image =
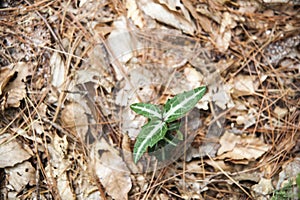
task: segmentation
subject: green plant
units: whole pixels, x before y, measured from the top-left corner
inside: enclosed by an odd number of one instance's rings
[[[296,198],[300,199],[300,173],[299,173],[296,178],[296,180],[297,190],[295,190],[295,185],[294,185],[292,180],[289,180],[289,182],[283,186],[280,190],[275,190],[273,193],[271,200],[279,200],[298,199]],[[294,193],[294,190],[298,192],[296,193],[298,194]]]
[[[181,133],[179,129],[180,124],[175,121],[179,119],[192,109],[203,96],[206,91],[206,86],[202,86],[192,90],[178,94],[174,97],[166,102],[166,103],[161,110],[157,105],[145,103],[136,103],[131,105],[130,108],[138,114],[142,115],[148,118],[148,123],[143,126],[140,133],[137,137],[134,147],[134,162],[136,163],[146,151],[148,147],[152,147],[156,144],[163,139],[168,142],[172,141],[166,137],[165,137],[168,130],[171,131],[176,131],[179,139],[183,138]]]
[[[298,193],[297,196],[298,194],[298,199],[300,199],[300,173],[297,175],[296,182],[298,189]]]

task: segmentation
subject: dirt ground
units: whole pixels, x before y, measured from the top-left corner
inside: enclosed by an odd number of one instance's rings
[[[300,5],[300,1],[272,0],[231,1],[223,0],[204,1],[188,0],[77,0],[73,1],[49,0],[28,0],[20,1],[2,0],[0,7],[0,199],[102,199],[153,199],[157,200],[178,199],[300,199]],[[183,139],[176,144],[162,140],[155,146],[149,149],[136,164],[133,159],[135,141],[147,119],[130,110],[130,104],[141,102],[162,105],[175,95],[206,85],[207,92],[191,111],[179,121]]]

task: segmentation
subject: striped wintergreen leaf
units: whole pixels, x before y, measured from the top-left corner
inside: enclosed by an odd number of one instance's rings
[[[165,135],[167,131],[167,127],[166,122],[161,121],[160,119],[155,119],[157,120],[152,120],[142,127],[141,131],[138,136],[134,146],[134,162],[136,163],[147,149],[148,146],[152,147],[159,141],[164,138]]]
[[[193,108],[206,92],[206,86],[203,86],[177,95],[171,99],[167,101],[165,105],[164,106],[164,111],[163,118],[165,122],[171,122],[176,120],[182,117]]]
[[[130,108],[138,114],[142,115],[150,119],[158,118],[162,118],[162,113],[159,107],[155,105],[151,104],[143,103],[135,103],[131,105],[130,104]]]

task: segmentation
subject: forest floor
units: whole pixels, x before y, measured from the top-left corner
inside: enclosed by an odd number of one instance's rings
[[[58,0],[18,1],[0,1],[0,199],[118,199],[275,199],[298,199],[300,190],[300,2],[279,0],[233,1],[217,0],[213,1],[177,0],[90,0],[62,1]],[[138,102],[162,105],[175,95],[205,85],[207,90],[204,96],[189,113],[180,120],[183,139],[175,145],[164,140],[147,151],[136,164],[133,159],[135,141],[147,119],[133,112],[129,106]]]

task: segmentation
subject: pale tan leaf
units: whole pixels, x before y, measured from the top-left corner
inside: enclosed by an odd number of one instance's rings
[[[271,192],[275,189],[274,188],[272,184],[272,179],[268,179],[262,178],[261,179],[258,184],[253,185],[251,188],[252,189],[251,192],[255,199],[260,200],[265,200],[270,198],[266,198],[268,194],[273,193]]]
[[[26,89],[25,84],[21,84],[18,88],[13,88],[9,91],[8,92],[8,97],[6,102],[6,106],[4,107],[18,107],[20,106],[20,102],[25,96],[26,98]]]
[[[228,30],[221,34],[218,34],[216,37],[216,46],[220,52],[224,53],[228,48],[231,40],[231,36],[232,36],[231,30]]]
[[[70,166],[69,160],[65,158],[66,152],[67,154],[67,149],[66,149],[68,145],[66,140],[66,136],[62,138],[58,137],[60,136],[55,135],[52,141],[47,147],[48,152],[51,159],[50,158],[50,163],[46,166],[45,170],[47,177],[51,177],[54,179],[49,179],[49,183],[53,185],[52,181],[56,181],[57,189],[62,200],[63,199],[75,199],[75,195],[72,193],[72,189],[70,187],[70,183],[68,177],[66,173]]]
[[[286,3],[290,0],[263,0],[264,3]]]
[[[276,106],[274,110],[274,112],[280,120],[282,118],[288,113],[288,109],[286,108],[282,108],[278,106]]]
[[[276,189],[280,189],[284,187],[289,181],[294,180],[298,177],[297,176],[300,172],[300,158],[298,155],[297,157],[291,160],[287,163],[286,163],[282,166],[282,170],[279,174],[279,177],[278,182],[276,186]]]
[[[257,89],[259,84],[258,81],[254,81],[254,80],[255,79],[250,76],[238,75],[237,77],[233,77],[235,78],[229,81],[232,83],[233,83],[233,89],[232,94],[237,97],[242,96],[254,94]]]
[[[246,129],[251,126],[255,124],[256,122],[256,116],[257,112],[254,108],[250,108],[249,110],[248,108],[248,113],[246,114],[237,116],[236,120],[237,124],[242,125],[240,124],[244,124],[244,129]]]
[[[231,41],[232,34],[231,30],[236,26],[236,22],[232,19],[231,14],[227,13],[229,12],[224,12],[222,17],[221,24],[219,30],[219,31],[214,33],[214,37],[216,42],[216,47],[217,47],[219,51],[224,53],[228,48]]]
[[[189,85],[190,85],[191,89],[194,88],[199,87],[202,80],[203,82],[204,78],[203,75],[194,68],[190,67],[186,67],[185,69],[184,67],[184,75],[185,75]]]
[[[59,53],[55,52],[54,52],[50,59],[51,73],[51,82],[54,87],[59,88],[60,88],[65,81],[66,71],[64,62],[61,57]]]
[[[86,136],[88,129],[88,120],[84,107],[79,104],[74,102],[67,105],[65,107],[61,113],[61,119],[64,126],[65,127],[72,131],[72,132],[78,136],[84,141],[84,139]]]
[[[266,151],[267,151],[272,147],[270,145],[266,144],[259,138],[254,137],[252,136],[248,136],[242,137],[226,131],[222,137],[220,138],[220,142],[221,146],[218,151],[218,159],[223,159],[228,158],[234,160],[240,160],[244,159],[251,160],[256,159],[263,155]]]
[[[155,2],[151,0],[142,0],[140,1],[139,1],[141,6],[140,7],[145,13],[147,15],[160,22],[167,24],[176,28],[182,31],[191,35],[193,35],[195,31],[195,26],[192,21],[190,21],[183,16],[175,13],[164,6]]]
[[[8,82],[5,89],[7,92],[7,99],[5,103],[5,107],[18,107],[20,106],[20,102],[25,96],[26,98],[26,87],[25,83],[26,77],[32,75],[32,65],[28,63],[20,62],[15,64],[14,64],[8,68],[12,68],[15,74],[17,75],[16,79],[9,83]]]
[[[225,152],[232,151],[236,145],[239,141],[237,140],[240,140],[240,136],[235,135],[230,133],[226,131],[222,137],[221,136],[220,142],[221,146],[218,151],[218,155],[220,155],[224,153]]]
[[[136,26],[140,27],[138,28],[142,28],[146,25],[145,24],[142,14],[141,10],[139,9],[137,5],[136,0],[127,0],[126,3],[127,13],[127,17],[132,19],[132,20]]]
[[[20,163],[24,161],[29,159],[32,155],[27,151],[14,139],[10,137],[10,134],[3,134],[1,135],[0,136],[0,168],[11,167],[18,163]]]
[[[11,168],[5,168],[6,173],[10,176],[8,176],[8,181],[11,186],[18,192],[28,184],[33,185],[35,182],[35,171],[36,171],[32,166],[30,162],[26,161],[25,162],[18,164]]]
[[[118,154],[118,151],[109,146],[106,141],[102,140],[95,145],[96,151],[94,152],[102,152],[99,159],[99,155],[95,155],[97,158],[93,158],[95,162],[95,168],[96,174],[107,192],[113,199],[120,200],[127,199],[128,193],[132,186],[131,178],[130,177],[130,173],[125,163],[122,159]]]
[[[128,29],[126,20],[124,17],[120,17],[119,19],[114,21],[113,25],[115,29],[114,29],[108,37],[107,40],[109,47],[112,52],[113,58],[111,58],[111,64],[113,65],[116,75],[117,80],[121,80],[126,72],[126,68],[121,65],[124,64],[130,60],[133,56],[133,52],[139,48],[141,44],[137,42],[137,41],[134,36]],[[122,69],[119,68],[121,67]]]
[[[11,65],[4,67],[0,68],[0,95],[2,95],[2,92],[3,90],[10,80],[14,75],[15,74],[15,70],[12,70],[12,65]]]
[[[180,0],[158,0],[161,4],[165,5],[172,11],[177,12],[181,11],[185,18],[187,20],[192,23],[192,21],[190,15],[188,11],[185,7]]]
[[[221,170],[220,169],[220,168],[224,170],[225,171],[230,171],[232,169],[231,166],[225,163],[224,160],[219,160],[213,161],[209,159],[204,161],[206,162],[204,163],[206,163],[211,166],[217,171]]]

